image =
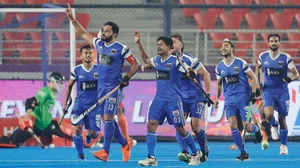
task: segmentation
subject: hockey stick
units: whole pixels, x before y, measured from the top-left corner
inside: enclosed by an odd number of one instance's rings
[[[195,84],[200,90],[204,95],[210,104],[212,105],[214,104],[213,100],[209,97],[201,86],[195,78],[192,79],[192,80]],[[188,65],[184,62],[183,61],[179,56],[179,51],[176,55],[177,58],[179,62],[185,71],[188,73]]]
[[[69,97],[65,111],[63,113],[62,117],[61,117],[58,125],[62,125],[61,124],[64,118],[68,111],[68,110],[72,103],[72,99],[73,98]]]
[[[76,118],[71,118],[71,122],[74,126],[75,125],[82,119],[87,115],[93,110],[100,104],[104,101],[112,94],[120,88],[120,85],[119,85],[116,87],[105,95],[105,96],[100,99],[93,105],[91,107],[81,114]]]
[[[27,128],[28,131],[32,136],[44,150],[45,149],[48,147],[44,145],[43,144],[37,136],[32,129],[33,128]],[[16,113],[17,117],[21,120],[22,123],[23,121],[23,119],[19,116],[20,115]]]
[[[245,140],[246,130],[250,119],[252,115],[252,102],[250,102],[250,103],[247,114],[246,122],[243,135],[242,139],[243,141],[243,146],[245,144]]]

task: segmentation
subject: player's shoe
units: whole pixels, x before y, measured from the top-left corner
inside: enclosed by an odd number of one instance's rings
[[[233,144],[229,146],[229,149],[232,150],[238,150],[238,146],[237,148],[236,144]]]
[[[257,143],[258,143],[262,142],[263,136],[261,132],[261,129],[258,124],[254,124],[259,127],[259,131],[257,132],[255,132],[255,138]]]
[[[178,155],[178,160],[184,162],[189,163],[191,158],[191,155],[189,153],[185,152],[180,152]]]
[[[243,153],[242,151],[240,155],[236,157],[236,161],[248,161],[250,159],[249,154],[245,151],[243,151]]]
[[[90,135],[87,135],[86,138],[86,143],[89,144],[90,143],[92,139]]]
[[[127,144],[123,147],[121,149],[123,156],[123,162],[128,162],[130,158],[131,154],[132,144],[133,146],[133,140],[130,138],[127,139]]]
[[[91,140],[86,139],[86,141],[84,143],[84,148],[91,148],[95,147],[95,146],[100,140],[102,135],[99,133],[97,137],[94,139],[89,139]],[[89,140],[89,144],[88,142]]]
[[[271,127],[271,136],[273,140],[278,140],[279,139],[278,126],[276,127]]]
[[[199,149],[196,154],[192,154],[190,161],[188,165],[192,166],[196,166],[200,164],[200,158],[202,157],[202,153]]]
[[[109,156],[107,152],[104,150],[106,149],[102,149],[96,152],[93,152],[93,156],[96,158],[105,162],[108,162],[108,158]]]
[[[285,145],[281,144],[280,149],[280,155],[288,155],[288,147]]]
[[[138,163],[139,165],[144,166],[158,166],[158,163],[155,157],[153,156],[146,156],[148,157],[144,160],[139,160]]]
[[[86,156],[84,154],[80,154],[78,157],[78,160],[81,161],[86,161]]]
[[[201,156],[200,160],[201,163],[205,163],[208,159],[209,150],[207,147],[207,150],[201,150],[202,154],[202,158]]]
[[[261,144],[262,148],[262,150],[265,150],[269,148],[269,145],[268,140],[263,140]]]

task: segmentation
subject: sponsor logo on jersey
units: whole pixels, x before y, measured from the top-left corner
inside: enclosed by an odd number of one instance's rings
[[[171,69],[171,65],[173,65],[171,63],[167,63],[166,65],[166,69],[169,69],[167,70]]]
[[[167,71],[156,70],[156,79],[159,80],[169,80],[170,78],[170,73],[171,72]]]
[[[94,78],[97,79],[98,79],[98,73],[96,71],[94,74]]]
[[[239,67],[234,67],[234,72],[237,73],[239,72]]]
[[[111,52],[111,54],[116,54],[117,50],[118,49],[112,49]]]
[[[99,63],[102,64],[108,65],[111,66],[113,64],[114,58],[113,56],[109,56],[102,54],[102,56],[99,60]]]
[[[283,61],[278,61],[278,65],[279,67],[283,67]]]
[[[225,76],[224,79],[227,85],[228,84],[235,84],[240,83],[239,80],[238,76],[236,75],[232,75],[228,76]]]
[[[85,76],[81,75],[80,74],[79,79],[84,79],[84,77]]]
[[[180,114],[179,110],[174,110],[176,111],[172,111],[173,116],[176,117],[180,116]]]
[[[117,98],[111,98],[113,97],[109,98],[109,103],[111,104],[115,104],[117,100],[115,99]]]
[[[282,74],[282,70],[281,69],[273,68],[266,68],[267,75],[270,76],[281,76]]]
[[[97,90],[97,81],[82,81],[80,86],[81,90],[86,91],[90,91]]]
[[[268,65],[269,64],[266,60],[264,63],[264,65]]]

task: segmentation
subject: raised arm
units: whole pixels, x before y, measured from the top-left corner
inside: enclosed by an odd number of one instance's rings
[[[74,17],[72,13],[72,11],[69,3],[68,2],[68,7],[65,11],[66,14],[73,25],[77,34],[82,38],[87,41],[90,45],[93,45],[93,36],[90,35],[81,25]]]
[[[151,64],[150,57],[144,48],[140,40],[140,33],[139,31],[135,31],[133,35],[134,39],[134,40],[136,43],[140,52],[140,54],[144,62],[144,63],[152,65]]]

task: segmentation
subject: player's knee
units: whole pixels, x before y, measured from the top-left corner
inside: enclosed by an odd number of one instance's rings
[[[238,129],[237,124],[236,122],[230,122],[230,128],[232,129],[236,129],[237,127]]]
[[[184,127],[176,127],[176,131],[183,137],[184,137],[188,134],[187,133]]]
[[[82,133],[83,126],[81,125],[76,125],[75,128],[75,134],[77,135],[81,135]]]
[[[94,138],[95,136],[96,138],[97,132],[98,131],[91,130],[88,131],[90,136]]]
[[[148,131],[153,132],[155,132],[157,127],[159,124],[159,122],[154,120],[150,120],[147,125],[148,129]]]
[[[279,121],[280,127],[283,131],[284,130],[287,128],[286,119],[285,117],[279,117]]]

